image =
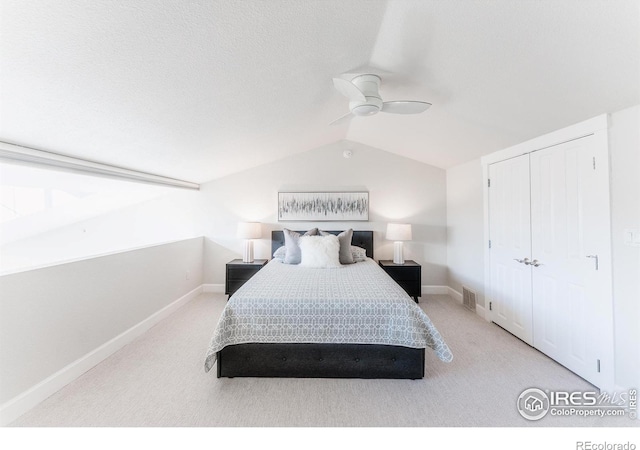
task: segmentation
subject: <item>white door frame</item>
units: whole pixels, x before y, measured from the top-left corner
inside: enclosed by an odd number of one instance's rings
[[[491,301],[491,282],[489,236],[489,165],[493,163],[508,159],[591,135],[595,135],[600,145],[608,146],[608,132],[609,118],[607,113],[559,130],[555,131],[480,158],[483,171],[483,198],[484,220],[484,260],[485,300],[484,319],[491,322],[492,313],[490,309]],[[610,360],[605,362],[607,369],[604,377],[605,381],[601,388],[614,388],[614,344],[613,335],[602,338],[607,339],[606,348],[610,349],[609,354]],[[613,332],[613,298],[612,271],[610,265],[608,276],[608,293],[611,306],[608,316],[602,319],[610,322]],[[600,163],[606,164],[606,170],[609,170],[609,151],[607,160]],[[610,200],[608,206],[609,218],[611,215]],[[610,262],[611,255],[607,255]]]

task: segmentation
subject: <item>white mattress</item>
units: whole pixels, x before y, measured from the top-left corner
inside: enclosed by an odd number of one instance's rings
[[[215,330],[205,359],[205,370],[209,371],[215,363],[217,352],[226,346],[245,343],[346,343],[391,345],[415,348],[431,348],[441,361],[450,362],[454,356],[425,312],[372,259],[331,269],[306,268],[298,265],[287,265],[275,259],[270,262],[232,295],[223,312]]]

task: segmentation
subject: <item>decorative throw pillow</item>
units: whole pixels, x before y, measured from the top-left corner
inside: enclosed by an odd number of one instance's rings
[[[273,258],[276,259],[284,260],[286,255],[286,247],[284,246],[282,246],[277,249],[276,250],[273,255]]]
[[[355,246],[351,246],[351,252],[354,262],[359,262],[366,261],[367,257],[365,249],[360,247]]]
[[[337,236],[332,235],[326,236],[304,236],[300,237],[299,242],[301,253],[301,259],[300,266],[314,268],[333,268],[340,267],[339,255],[340,245]]]
[[[285,243],[286,252],[285,257],[283,262],[287,264],[299,264],[301,260],[301,254],[299,244],[299,240],[301,236],[299,233],[287,229],[283,229],[284,233]],[[313,228],[305,233],[304,236],[313,236],[318,235],[318,228]]]
[[[341,264],[350,264],[355,263],[350,249],[352,240],[353,232],[352,228],[344,231],[337,235],[340,244],[339,259]],[[324,231],[320,231],[321,236],[328,236],[333,234]]]

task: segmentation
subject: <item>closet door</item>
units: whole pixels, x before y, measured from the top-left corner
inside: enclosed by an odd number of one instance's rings
[[[532,306],[531,267],[528,262],[531,255],[529,155],[517,157],[489,165],[490,186],[489,191],[490,262],[491,292],[491,320],[532,346]]]
[[[534,346],[593,384],[600,385],[600,360],[607,357],[605,342],[612,333],[612,325],[609,320],[611,301],[608,285],[609,253],[608,166],[606,162],[606,147],[603,154],[594,143],[595,138],[590,136],[531,153],[531,193],[532,271]]]

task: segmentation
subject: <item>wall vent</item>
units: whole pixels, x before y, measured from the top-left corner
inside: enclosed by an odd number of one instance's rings
[[[472,311],[476,311],[476,293],[467,288],[468,287],[463,286],[463,305],[467,308]]]

